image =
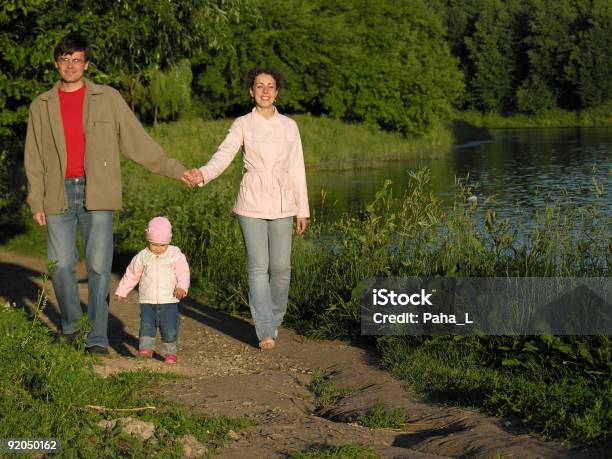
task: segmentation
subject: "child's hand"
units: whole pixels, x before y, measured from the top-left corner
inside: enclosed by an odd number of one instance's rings
[[[174,296],[179,299],[183,299],[187,294],[187,292],[181,288],[176,287],[174,291]]]

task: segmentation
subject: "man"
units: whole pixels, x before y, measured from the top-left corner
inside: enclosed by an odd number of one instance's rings
[[[71,32],[60,41],[54,51],[54,60],[60,79],[52,89],[39,95],[30,106],[24,161],[28,184],[28,202],[34,219],[38,224],[47,226],[47,256],[56,264],[51,277],[61,313],[61,336],[70,342],[74,340],[82,313],[76,276],[77,249],[76,244],[77,226],[80,226],[85,245],[88,279],[88,317],[92,325],[86,341],[88,352],[106,354],[108,343],[107,332],[109,284],[113,250],[113,211],[121,208],[122,199],[119,151],[154,173],[177,179],[181,178],[185,168],[180,162],[166,157],[164,151],[146,132],[119,93],[109,86],[95,84],[83,77],[88,67],[91,50],[87,38]]]

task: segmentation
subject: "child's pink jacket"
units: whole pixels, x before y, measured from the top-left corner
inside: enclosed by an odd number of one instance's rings
[[[264,118],[254,108],[252,112],[236,119],[232,125],[226,137],[208,163],[200,168],[206,184],[221,174],[229,165],[242,146],[244,150],[244,173],[234,208],[236,214],[257,218],[274,219],[292,216],[309,217],[309,209],[303,153],[299,131],[295,121],[277,112],[269,119]]]
[[[115,292],[118,297],[125,297],[139,283],[139,302],[153,304],[178,303],[179,299],[174,296],[174,289],[178,287],[187,292],[190,284],[189,267],[185,256],[178,247],[170,245],[162,255],[156,255],[146,248],[138,253],[131,261]]]

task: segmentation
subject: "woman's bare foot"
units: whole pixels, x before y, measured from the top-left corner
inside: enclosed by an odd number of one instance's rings
[[[260,349],[265,350],[273,349],[275,346],[275,342],[273,337],[269,336],[264,338],[259,342],[259,345]]]

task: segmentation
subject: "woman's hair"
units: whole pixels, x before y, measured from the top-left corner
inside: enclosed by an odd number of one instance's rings
[[[277,91],[283,85],[283,81],[281,73],[276,69],[269,67],[258,67],[250,70],[247,74],[245,80],[248,89],[253,88],[257,76],[262,74],[266,74],[272,76],[275,80]]]

